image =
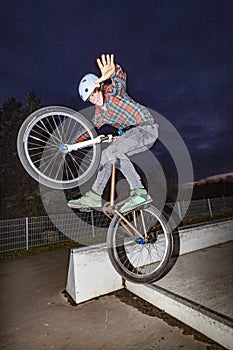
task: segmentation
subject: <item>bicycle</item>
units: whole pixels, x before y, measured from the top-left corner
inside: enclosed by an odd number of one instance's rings
[[[67,189],[79,186],[91,178],[99,165],[101,151],[100,144],[104,142],[113,142],[115,138],[111,135],[102,135],[98,136],[91,123],[80,113],[66,107],[52,106],[39,109],[30,115],[23,123],[18,133],[17,146],[18,154],[23,166],[32,177],[44,185],[53,188],[60,188]],[[105,204],[103,208],[104,214],[111,218],[107,234],[107,244],[110,261],[118,273],[125,279],[135,283],[152,283],[159,279],[168,271],[173,249],[173,237],[172,230],[165,215],[158,209],[150,204],[145,205],[123,214],[118,210],[123,203],[114,203],[116,169],[113,165],[112,172],[110,202]],[[81,133],[86,135],[87,140],[79,143],[72,143],[76,135]]]

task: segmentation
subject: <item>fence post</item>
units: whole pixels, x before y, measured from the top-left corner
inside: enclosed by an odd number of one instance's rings
[[[211,218],[213,218],[213,214],[212,209],[210,198],[208,198],[207,201],[210,214]]]
[[[94,217],[93,210],[91,210],[91,216],[92,230],[92,234],[94,238],[95,236],[95,226]]]
[[[29,231],[29,226],[28,217],[26,217],[26,222],[25,220],[26,228],[26,250],[30,249],[29,248],[29,239],[28,235]]]
[[[182,220],[182,215],[181,211],[180,202],[177,202],[178,212],[180,220]]]

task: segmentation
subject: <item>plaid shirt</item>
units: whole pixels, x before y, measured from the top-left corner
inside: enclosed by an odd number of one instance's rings
[[[139,124],[145,122],[149,122],[153,123],[153,118],[147,108],[134,101],[126,92],[126,74],[119,65],[116,65],[114,76],[112,78],[112,84],[106,87],[103,92],[104,98],[104,106],[95,106],[95,114],[92,120],[93,124],[98,128],[105,124],[109,124],[117,128],[124,128],[131,125]]]
[[[116,65],[115,72],[111,79],[112,83],[106,87],[106,85],[102,90],[104,98],[104,102],[103,106],[95,106],[95,114],[91,122],[98,128],[106,124],[111,125],[119,129],[122,129],[129,126],[146,122],[154,123],[154,119],[147,108],[134,101],[126,92],[126,74],[119,65]],[[86,137],[85,133],[84,135],[80,136],[77,141],[83,141]]]

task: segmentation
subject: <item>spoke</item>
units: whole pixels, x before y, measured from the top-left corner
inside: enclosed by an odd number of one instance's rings
[[[71,161],[78,175],[78,173],[82,173],[80,171],[81,168],[80,163],[79,164],[75,157],[71,156],[70,157]]]
[[[44,157],[36,161],[37,162],[41,161],[39,162],[43,163],[41,164],[42,168],[45,163],[46,165],[46,162],[48,163],[48,164],[44,170],[45,171],[47,170],[49,165],[59,154],[57,151],[57,154],[52,154]],[[45,160],[48,160],[48,162],[47,161]]]
[[[66,175],[66,179],[67,179],[71,178],[69,176],[68,169],[71,174],[73,178],[74,178],[70,168],[69,167],[68,163],[65,161],[64,167],[64,171]]]
[[[73,165],[75,169],[77,174],[82,172],[80,172],[81,166],[81,164],[77,162],[76,158],[71,155],[70,154],[70,158]],[[83,172],[84,174],[84,171]]]
[[[34,134],[39,136],[40,137],[42,138],[40,140],[44,142],[46,142],[47,138],[46,136],[45,138],[44,131],[42,128],[43,133],[38,130],[35,128],[33,130],[32,128],[30,135],[29,133],[29,138],[33,136]],[[36,127],[38,128],[37,124]]]
[[[33,137],[33,135],[38,136],[43,140],[46,142],[49,137],[50,137],[50,133],[49,133],[45,130],[39,125],[38,124],[33,127],[34,128],[30,131],[29,138],[31,134]]]
[[[35,136],[29,135],[29,138],[31,138],[38,141],[45,143],[47,142]]]
[[[44,146],[47,147],[47,145],[51,145],[55,150],[55,148],[58,149],[58,148],[57,144],[53,143],[52,144],[50,139],[48,139],[44,140],[32,135],[29,135],[29,140],[29,144],[31,144],[34,142],[30,141],[30,139],[32,139],[40,142],[39,143],[42,143],[46,145]],[[34,144],[34,145],[38,145],[38,143],[35,143]]]
[[[78,153],[84,157],[83,159],[84,159],[85,162],[85,157],[93,158],[93,149],[90,151],[86,149],[84,150],[85,149],[80,149],[79,148]],[[91,153],[92,153],[92,155],[88,155]]]
[[[140,210],[141,217],[143,229],[145,239],[147,239],[147,233],[145,225],[144,217],[143,210]]]
[[[28,147],[28,151],[38,148],[44,149],[44,146],[39,144],[39,143],[30,142]],[[33,146],[35,147],[30,147]]]
[[[139,262],[141,258],[141,256],[142,255],[138,254],[138,252],[134,252],[136,253],[133,255],[131,253],[130,259],[129,259],[134,267],[137,268],[140,266]]]
[[[67,159],[64,159],[65,163],[65,169],[67,176],[67,178],[69,178],[67,170],[68,169],[73,179],[75,178],[71,169],[67,161],[65,160]]]
[[[43,153],[41,152],[36,152],[38,153],[33,152],[35,153],[31,154],[31,158],[36,158],[34,157],[38,158],[38,156],[39,156]],[[41,160],[41,158],[39,158],[40,159],[36,159],[38,160],[33,162],[35,164],[37,162]],[[33,159],[31,160],[33,161]]]
[[[75,156],[71,155],[70,156],[71,158],[75,165],[76,164],[77,164],[79,168],[82,172],[83,174],[89,166],[91,162],[86,161],[88,160],[83,159],[78,163]]]
[[[61,161],[55,176],[55,179],[58,179],[58,176],[61,172],[63,164],[63,162]],[[60,154],[59,154],[60,156],[62,155]],[[65,159],[63,158],[62,158],[63,160]]]
[[[60,143],[61,141],[62,140],[58,138],[56,134],[56,131],[57,127],[55,123],[54,127],[51,123],[50,119],[47,118],[47,121],[52,131],[51,133],[44,124],[43,124],[46,129],[49,133],[50,134],[50,138],[54,139],[55,141],[55,143]],[[53,121],[53,116],[51,116],[51,117]]]
[[[40,155],[38,154],[42,155],[43,153],[43,147],[32,147],[34,148],[29,148],[28,151],[30,155],[30,157],[36,155],[34,154]]]
[[[60,153],[56,153],[58,154],[52,155],[51,156],[49,161],[48,159],[47,166],[45,160],[46,159],[50,157],[48,156],[41,159],[41,164],[42,162],[41,166],[45,166],[43,165],[46,165],[45,167],[43,171],[45,173],[49,168],[52,163],[53,162],[54,162]],[[50,173],[51,175],[51,170]]]
[[[60,142],[60,141],[54,134],[53,136],[53,132],[50,132],[44,123],[45,122],[41,119],[40,121],[44,128],[43,128],[38,124],[35,125],[39,126],[37,127],[44,131],[51,137],[48,138],[53,139],[55,145],[56,144]],[[47,119],[50,126],[53,131],[54,129],[51,125],[48,119]]]
[[[60,138],[63,140],[63,144],[65,139],[66,141],[66,129],[65,131],[64,126],[66,119],[64,119],[62,120],[60,113],[58,116],[59,118],[59,122],[60,120],[59,126],[61,129],[61,133],[62,137]],[[65,118],[64,115],[63,118]]]
[[[69,119],[69,125],[67,129],[69,132],[68,134],[69,136],[67,140],[67,143],[71,143],[73,141],[75,133],[77,136],[77,134],[81,128],[80,125],[81,124],[78,124],[72,120],[73,122],[73,127],[71,124],[71,119]],[[70,131],[70,127],[71,125],[71,129]]]
[[[50,116],[52,117],[53,122],[56,127],[55,127],[54,131],[58,133],[59,139],[61,142],[62,140],[63,139],[61,134],[60,133],[59,127],[56,122],[54,118],[54,115]],[[58,117],[59,119],[59,114]]]
[[[30,142],[30,146],[36,146],[34,147],[28,147],[28,151],[30,152],[37,149],[42,149],[41,153],[50,151],[51,152],[53,150],[57,152],[58,150],[58,148],[52,145],[49,145],[49,148],[47,144],[46,148],[45,148],[41,145],[40,145]]]

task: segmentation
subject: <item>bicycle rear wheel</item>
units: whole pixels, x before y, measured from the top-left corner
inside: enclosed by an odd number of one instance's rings
[[[91,123],[86,118],[76,111],[65,107],[54,106],[39,109],[33,113],[25,120],[20,129],[18,134],[17,145],[18,154],[23,166],[30,175],[36,180],[42,184],[49,187],[59,189],[66,189],[78,186],[89,180],[93,175],[99,164],[101,148],[99,144],[97,144],[68,153],[65,153],[59,150],[60,145],[69,144],[75,141],[77,135],[84,134],[90,139],[94,139],[97,135]]]
[[[164,275],[170,258],[171,258],[173,246],[172,232],[165,218],[158,209],[152,206],[148,206],[123,215],[125,220],[121,218],[118,214],[115,214],[109,227],[107,239],[109,257],[116,271],[124,278],[135,283],[153,283]],[[140,237],[135,231],[140,232]]]

